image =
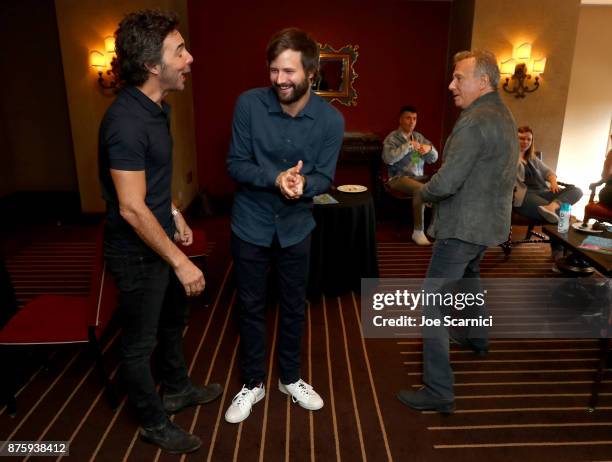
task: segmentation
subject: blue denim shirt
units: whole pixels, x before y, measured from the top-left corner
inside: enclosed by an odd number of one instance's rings
[[[419,177],[424,175],[424,163],[432,164],[438,160],[438,153],[433,144],[419,132],[413,131],[412,135],[414,140],[421,144],[432,145],[430,152],[422,156],[413,148],[411,142],[404,137],[401,129],[397,129],[390,133],[384,140],[382,158],[384,163],[388,165],[388,173],[389,179],[396,177],[406,176],[411,177]]]
[[[294,117],[283,112],[273,87],[250,89],[239,96],[234,112],[231,141],[227,164],[229,175],[239,184],[234,199],[231,228],[239,238],[252,244],[270,247],[276,233],[282,248],[299,243],[311,232],[315,225],[312,215],[312,197],[328,190],[333,178],[344,131],[344,121],[342,115],[330,104],[312,92],[304,109]],[[296,165],[299,160],[303,161],[302,173],[306,179],[306,187],[300,200],[286,200],[275,185],[277,174]]]

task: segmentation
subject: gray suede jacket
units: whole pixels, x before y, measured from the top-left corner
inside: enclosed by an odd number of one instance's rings
[[[462,111],[443,150],[443,165],[422,190],[423,201],[435,203],[434,218],[428,233],[437,239],[453,238],[476,244],[490,246],[499,244],[507,239],[510,227],[513,189],[516,178],[519,146],[516,125],[511,113],[495,90],[480,97]]]

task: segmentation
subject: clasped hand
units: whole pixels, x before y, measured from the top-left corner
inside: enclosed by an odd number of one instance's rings
[[[422,156],[430,152],[433,146],[425,144],[422,144],[414,140],[412,142],[411,140],[412,147]]]
[[[305,181],[304,177],[300,172],[303,166],[302,160],[299,160],[297,164],[289,169],[280,173],[276,180],[276,184],[285,198],[294,200],[300,198],[303,193]]]

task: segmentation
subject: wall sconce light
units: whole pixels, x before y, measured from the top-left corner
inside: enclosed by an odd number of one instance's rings
[[[531,51],[532,47],[530,43],[523,43],[515,49],[515,57],[507,60],[500,63],[500,73],[507,76],[503,85],[503,89],[508,93],[514,94],[516,98],[524,98],[526,94],[536,91],[540,85],[540,77],[544,72],[546,64],[546,57],[536,60],[531,60]],[[532,88],[527,81],[532,77],[530,72],[536,74]]]
[[[115,89],[117,86],[117,81],[114,75],[112,68],[113,61],[116,59],[115,50],[115,40],[113,36],[105,37],[104,44],[105,54],[97,50],[90,51],[90,64],[96,71],[98,75],[97,83],[104,89]]]

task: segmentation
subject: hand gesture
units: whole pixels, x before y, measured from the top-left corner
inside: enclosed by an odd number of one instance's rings
[[[283,172],[281,172],[277,178],[276,183],[285,197],[289,199],[298,199],[302,196],[304,187],[304,178],[300,172],[303,166],[303,162],[300,159],[295,166]]]
[[[419,146],[418,151],[421,156],[425,155],[431,151],[432,147],[431,145],[423,144],[419,144]]]
[[[554,193],[559,193],[560,189],[556,179],[555,177],[549,179],[550,185],[549,190]]]

